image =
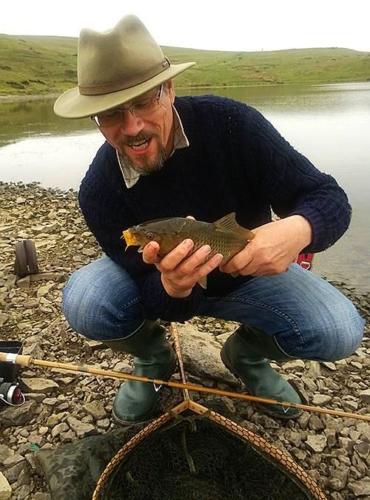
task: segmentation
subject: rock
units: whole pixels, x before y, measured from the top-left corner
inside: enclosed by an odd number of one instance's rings
[[[309,361],[307,362],[308,366],[307,376],[310,377],[314,379],[321,376],[321,372],[320,363],[316,361]]]
[[[36,493],[35,493],[32,500],[51,500],[51,498],[50,494],[42,492],[38,492]]]
[[[0,444],[0,464],[4,464],[4,461],[15,454],[14,450],[5,445]]]
[[[366,459],[369,457],[370,453],[370,443],[363,441],[359,443],[357,443],[354,445],[354,449],[358,454],[361,458]]]
[[[59,423],[61,424],[57,424],[51,431],[51,433],[52,437],[56,437],[60,435],[63,432],[65,432],[69,430],[69,425],[68,427],[67,423]]]
[[[123,361],[119,361],[114,367],[115,372],[116,371],[130,373],[132,372],[132,367],[129,362],[128,360],[121,360]]]
[[[97,433],[95,426],[88,423],[84,423],[72,416],[68,416],[70,417],[67,417],[67,421],[72,430],[74,431],[79,438],[82,438]]]
[[[40,378],[34,377],[36,378],[22,378],[22,382],[31,392],[48,394],[59,388],[59,385],[55,381],[50,379]]]
[[[234,386],[239,385],[238,382],[223,364],[220,358],[220,351],[221,347],[211,334],[200,331],[196,328],[188,323],[183,325],[178,323],[177,327],[181,341],[184,364],[185,368],[188,372],[198,376],[221,381],[225,381]]]
[[[8,481],[0,471],[0,500],[6,500],[10,499],[12,494],[12,490],[10,485]]]
[[[10,484],[12,484],[16,482],[19,476],[23,470],[27,469],[28,465],[25,459],[22,459],[22,461],[12,466],[5,468],[3,472]]]
[[[318,431],[323,430],[325,427],[324,423],[322,421],[318,415],[312,414],[310,417],[309,422],[308,424],[310,429]]]
[[[31,495],[33,487],[30,485],[23,485],[16,489],[17,500],[27,500],[31,498]]]
[[[0,426],[8,427],[13,426],[18,426],[26,424],[34,418],[37,406],[34,401],[26,401],[23,405],[12,407],[7,408],[0,412]]]
[[[100,401],[94,401],[90,403],[86,403],[84,407],[85,407],[86,411],[96,420],[103,419],[106,415],[106,411],[104,407],[104,403]]]
[[[288,361],[283,363],[282,368],[287,371],[293,370],[294,371],[303,371],[305,368],[305,362],[299,359],[293,359],[295,360]]]
[[[56,285],[54,283],[50,283],[39,287],[37,291],[37,298],[44,297],[49,294],[50,290]]]
[[[9,319],[10,317],[9,315],[4,313],[0,312],[0,327],[4,326]]]
[[[369,498],[370,496],[370,478],[367,478],[348,484],[348,489],[357,497],[365,497]]]
[[[370,389],[365,389],[367,390],[361,391],[359,392],[359,396],[362,401],[368,404],[370,404]]]
[[[332,362],[322,362],[321,364],[327,368],[331,371],[337,371],[337,369],[336,365]]]
[[[307,447],[312,451],[316,453],[321,453],[325,448],[327,444],[327,440],[325,435],[309,435],[307,438],[306,443]]]
[[[312,402],[313,405],[323,406],[332,401],[332,396],[328,395],[319,394],[315,394],[313,397]]]

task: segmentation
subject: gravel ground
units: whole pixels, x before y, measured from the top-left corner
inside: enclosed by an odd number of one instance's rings
[[[72,191],[46,190],[37,185],[9,184],[0,183],[0,340],[23,340],[24,346],[23,353],[39,358],[77,363],[82,362],[98,364],[104,368],[129,369],[131,361],[108,350],[96,349],[96,343],[87,341],[69,329],[60,312],[61,290],[70,272],[97,257],[100,252],[94,238],[87,229],[76,205],[76,193]],[[111,418],[112,400],[120,382],[32,368],[22,369],[21,378],[27,389],[27,401],[21,410],[0,409],[0,486],[2,473],[12,488],[12,498],[43,500],[50,498],[45,481],[35,470],[34,451],[40,448],[47,449],[93,434],[102,434],[116,427]],[[305,412],[296,422],[282,423],[256,412],[252,406],[234,399],[223,398],[223,403],[234,420],[264,437],[286,452],[313,477],[330,498],[338,500],[357,498],[370,499],[370,423],[352,418],[341,418]],[[358,294],[355,287],[342,283],[333,283],[352,299],[367,320],[366,333],[363,343],[353,356],[335,363],[321,363],[297,360],[290,361],[279,367],[288,377],[293,378],[308,396],[311,404],[363,414],[370,414],[370,338],[369,334],[370,294]],[[41,274],[38,281],[27,277],[16,283],[14,273],[14,251],[16,240],[29,239],[35,240]],[[222,336],[235,326],[206,318],[193,318],[188,327],[212,336],[216,344],[222,344]],[[207,374],[198,373],[195,363],[187,367],[191,380],[211,386],[231,389],[230,383],[213,378],[211,369]],[[210,397],[203,397],[205,404]]]

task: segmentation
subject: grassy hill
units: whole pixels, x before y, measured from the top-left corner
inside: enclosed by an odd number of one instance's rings
[[[181,48],[162,47],[172,62],[196,61],[198,65],[176,78],[177,86],[190,87],[241,86],[276,84],[330,83],[354,81],[370,81],[370,52],[362,52],[340,48],[298,49],[276,51],[254,52],[211,51]],[[0,35],[0,95],[25,95],[54,94],[76,85],[77,78],[76,71],[77,39],[65,37],[27,36]]]

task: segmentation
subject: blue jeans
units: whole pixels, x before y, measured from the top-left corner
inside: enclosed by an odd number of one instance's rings
[[[289,356],[296,358],[325,361],[342,359],[353,353],[360,343],[363,335],[364,322],[351,302],[333,286],[310,271],[306,271],[296,264],[292,264],[286,273],[265,277],[255,277],[224,297],[205,297],[196,315],[207,316],[235,321],[257,327],[274,337],[281,350]],[[63,312],[71,327],[81,334],[89,338],[103,341],[127,337],[140,326],[145,318],[145,313],[138,288],[127,272],[105,256],[72,273],[64,289],[63,300]]]

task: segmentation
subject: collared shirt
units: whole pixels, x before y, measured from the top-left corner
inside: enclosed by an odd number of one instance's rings
[[[184,130],[180,117],[175,107],[172,106],[173,110],[174,128],[174,147],[172,152],[170,156],[172,156],[177,149],[185,148],[189,146],[189,142]],[[117,157],[119,166],[125,183],[128,189],[134,186],[140,178],[140,174],[131,167],[129,165],[125,165],[124,157],[116,150]]]

